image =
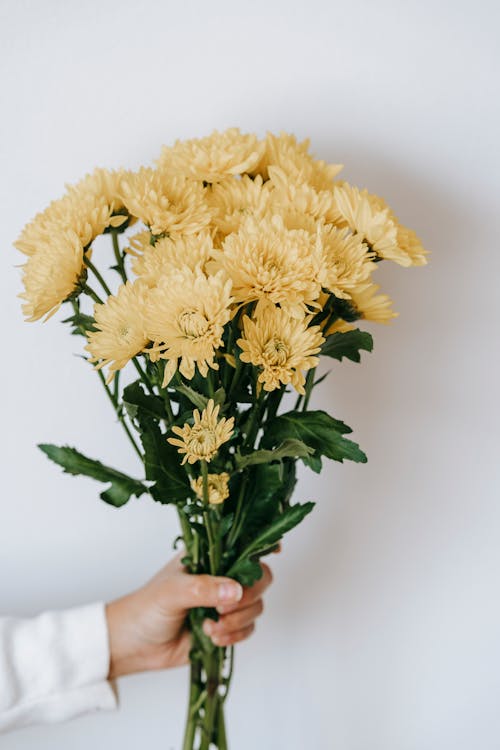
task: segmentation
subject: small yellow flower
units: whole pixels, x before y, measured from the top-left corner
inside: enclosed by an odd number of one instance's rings
[[[208,500],[210,504],[221,504],[229,495],[229,487],[228,485],[230,476],[226,471],[219,474],[208,474]],[[196,479],[190,478],[191,486],[199,499],[203,501],[204,499],[203,488],[203,477],[201,476]]]
[[[19,296],[26,301],[22,307],[27,320],[31,322],[39,319],[43,316],[50,317],[73,292],[80,279],[84,267],[83,258],[83,246],[77,234],[72,230],[58,228],[51,239],[39,240],[37,252],[30,256],[23,267],[23,277],[24,291]]]
[[[218,370],[219,366],[215,359],[215,352],[222,344],[223,327],[230,319],[230,306],[233,300],[231,296],[231,282],[221,273],[207,277],[199,268],[193,270],[187,267],[159,278],[157,285],[150,293],[146,311],[146,332],[155,345],[147,351],[152,360],[164,359],[168,360],[163,383],[164,388],[173,376],[180,358],[179,370],[188,380],[194,376],[196,364],[201,375],[206,378],[209,367]]]
[[[98,330],[87,334],[88,338],[88,343],[85,348],[92,356],[91,361],[97,363],[96,370],[109,364],[108,383],[112,380],[117,370],[121,370],[132,358],[142,351],[148,342],[148,338],[145,332],[144,313],[149,287],[139,280],[133,283],[129,282],[121,286],[115,296],[110,296],[104,304],[96,304],[94,308],[95,326]]]
[[[269,183],[272,189],[270,197],[273,212],[285,216],[290,213],[300,213],[311,217],[316,220],[323,220],[327,223],[332,223],[338,214],[336,207],[332,190],[318,190],[307,182],[303,181],[295,181],[280,167],[270,165],[268,169],[269,175]]]
[[[252,134],[242,134],[238,128],[231,128],[221,133],[216,130],[208,137],[183,141],[176,141],[173,147],[163,147],[159,161],[159,165],[168,172],[195,180],[213,183],[230,176],[248,172],[256,166],[264,152],[264,144],[258,141],[257,137]]]
[[[179,454],[185,454],[182,463],[188,462],[192,464],[199,460],[204,460],[208,462],[215,456],[220,446],[229,440],[233,434],[234,422],[234,417],[217,419],[220,408],[220,404],[216,406],[212,398],[200,415],[198,408],[193,411],[194,422],[193,426],[186,424],[181,428],[177,426],[172,427],[172,431],[181,438],[167,438],[168,442],[178,447]]]
[[[146,235],[142,253],[137,252],[139,239],[135,240],[134,246],[135,250],[131,266],[134,273],[152,287],[156,285],[161,277],[175,270],[180,270],[187,266],[193,270],[198,266],[202,269],[212,253],[213,247],[211,237],[208,231],[204,230],[198,234],[180,237],[176,239],[165,237],[160,239],[152,246],[149,241],[150,232],[140,233]]]
[[[202,185],[181,176],[168,174],[163,170],[141,167],[137,173],[127,172],[121,182],[121,193],[124,204],[132,214],[148,225],[154,235],[168,234],[171,238],[186,234],[196,234],[208,225],[213,215],[205,200]]]
[[[383,324],[389,323],[391,319],[399,315],[392,310],[392,301],[388,295],[384,294],[376,294],[380,286],[373,283],[369,283],[360,287],[351,293],[352,302],[364,319]]]
[[[254,172],[263,175],[265,179],[270,176],[269,166],[279,167],[295,184],[307,183],[317,190],[326,190],[331,189],[334,177],[341,171],[344,165],[328,164],[321,160],[315,159],[309,152],[310,141],[307,139],[299,143],[294,135],[281,132],[279,136],[268,133],[265,142],[265,151],[262,158]]]
[[[319,360],[317,355],[324,340],[319,326],[307,326],[312,316],[307,316],[300,320],[291,318],[283,309],[268,307],[254,321],[247,316],[243,317],[244,337],[237,342],[241,349],[240,359],[244,362],[250,363],[262,369],[258,379],[266,391],[272,391],[284,384],[291,383],[299,393],[304,394],[304,371],[317,366]]]
[[[268,304],[280,304],[290,315],[301,319],[306,311],[306,305],[315,301],[321,291],[318,277],[321,259],[320,255],[316,250],[316,242],[306,230],[287,230],[280,216],[265,217],[259,221],[249,217],[239,231],[228,236],[224,242],[222,250],[213,250],[214,261],[207,264],[209,269],[222,269],[233,282],[232,292],[237,303],[245,303],[257,301],[257,313]]]

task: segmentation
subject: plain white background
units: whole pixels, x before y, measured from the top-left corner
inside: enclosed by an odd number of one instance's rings
[[[169,557],[177,526],[173,511],[142,498],[117,511],[98,500],[96,483],[64,475],[35,448],[37,442],[67,443],[133,474],[139,470],[92,372],[77,356],[79,345],[58,322],[23,324],[20,309],[19,255],[10,245],[29,218],[94,166],[133,167],[152,161],[162,144],[234,125],[262,134],[283,129],[311,138],[313,151],[320,157],[345,164],[344,178],[385,197],[402,221],[416,229],[433,255],[428,268],[407,270],[386,265],[377,274],[401,315],[392,326],[374,328],[376,350],[360,364],[336,364],[313,401],[350,424],[370,459],[367,466],[328,464],[320,478],[304,471],[295,498],[318,500],[314,513],[287,538],[282,555],[271,558],[276,578],[254,637],[236,650],[236,676],[227,711],[233,750],[305,750],[497,750],[500,745],[500,611],[498,589],[500,554],[499,396],[498,97],[498,5],[492,1],[277,2],[102,2],[1,0],[0,7],[1,118],[0,137],[2,354],[1,401],[0,609],[3,613],[24,614],[114,597],[140,584]],[[1,738],[3,749],[179,748],[187,693],[187,673],[182,670],[123,679],[119,712],[84,717],[64,725],[31,728]]]

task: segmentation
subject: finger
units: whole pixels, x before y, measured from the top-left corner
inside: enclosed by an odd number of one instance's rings
[[[272,573],[269,567],[264,563],[260,563],[263,573],[262,577],[251,587],[245,587],[243,595],[238,602],[224,602],[217,606],[217,610],[221,615],[249,605],[259,599],[271,583],[273,579]]]
[[[232,632],[219,635],[215,635],[211,638],[215,645],[220,646],[229,646],[246,639],[255,631],[255,624],[252,624],[244,628]]]
[[[169,600],[169,605],[175,609],[184,610],[199,606],[214,607],[226,604],[235,604],[243,598],[243,586],[232,578],[213,576],[206,574],[194,575],[183,572],[179,573],[170,577],[165,583],[166,588],[165,595]]]
[[[221,615],[217,622],[210,619],[206,619],[203,624],[203,630],[208,636],[225,634],[242,629],[253,623],[256,618],[262,614],[264,607],[263,600],[259,599],[249,606],[226,615]]]

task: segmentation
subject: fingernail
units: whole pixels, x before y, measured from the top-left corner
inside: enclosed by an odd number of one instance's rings
[[[218,597],[219,601],[224,602],[238,601],[242,598],[243,592],[242,585],[235,581],[221,583],[219,586],[218,591]]]
[[[213,628],[213,622],[209,620],[205,620],[203,623],[203,630],[206,635],[209,636],[212,634]]]

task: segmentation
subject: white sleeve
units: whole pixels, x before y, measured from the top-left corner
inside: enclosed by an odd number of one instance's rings
[[[116,693],[107,678],[109,667],[109,637],[104,604],[99,602],[58,612],[47,612],[30,619],[0,617],[0,732],[35,723],[62,721],[93,710],[115,708],[117,704]]]

